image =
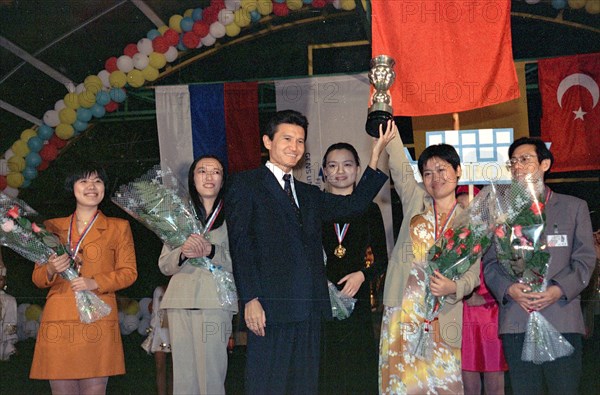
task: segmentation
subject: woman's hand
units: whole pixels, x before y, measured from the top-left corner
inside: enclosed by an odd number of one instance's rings
[[[181,253],[184,257],[189,258],[194,258],[206,256],[210,255],[212,249],[212,245],[209,241],[205,239],[203,235],[195,234],[191,234],[188,238],[184,243],[181,248]]]
[[[431,291],[434,296],[439,297],[445,296],[456,293],[456,283],[444,276],[438,271],[436,269],[430,279],[430,287]]]
[[[76,292],[77,291],[90,291],[98,289],[98,285],[96,281],[92,278],[81,277],[77,277],[70,282],[72,290]]]
[[[514,283],[507,288],[507,294],[526,311],[529,312],[535,309],[535,299],[531,297],[531,289],[528,285],[520,283]]]
[[[58,273],[62,273],[70,267],[70,258],[68,254],[64,254],[60,256],[54,254],[49,257],[47,262],[46,267],[48,278],[50,281],[54,275]]]
[[[371,158],[368,166],[375,170],[377,169],[377,164],[381,153],[385,148],[388,143],[395,137],[398,132],[396,124],[391,120],[387,122],[385,133],[383,130],[383,125],[380,125],[379,130],[379,138],[374,138],[373,142]]]
[[[357,293],[365,279],[364,273],[362,271],[358,271],[349,274],[340,279],[337,284],[340,285],[346,282],[341,292],[344,296],[353,297]]]

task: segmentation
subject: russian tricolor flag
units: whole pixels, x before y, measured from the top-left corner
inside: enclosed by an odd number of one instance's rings
[[[187,173],[189,166],[195,158],[207,154],[215,155],[221,159],[230,173],[258,167],[261,163],[260,139],[258,109],[258,83],[246,83],[205,84],[199,85],[159,86],[156,90],[156,104],[161,163],[171,168],[185,185],[187,184]]]

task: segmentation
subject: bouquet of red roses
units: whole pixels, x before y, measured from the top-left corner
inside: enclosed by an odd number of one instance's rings
[[[69,254],[67,247],[61,243],[58,237],[44,228],[29,220],[24,216],[37,213],[21,200],[11,198],[0,192],[0,244],[11,249],[28,260],[42,264],[46,263],[49,257],[55,253],[59,255]],[[90,291],[76,291],[75,296],[77,307],[81,321],[88,324],[100,319],[111,312],[111,308],[94,293]],[[74,262],[71,258],[71,267],[60,274],[64,278],[69,281],[79,277]]]

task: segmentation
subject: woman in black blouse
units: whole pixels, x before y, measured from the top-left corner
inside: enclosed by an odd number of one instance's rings
[[[384,226],[380,210],[376,203],[372,202],[367,212],[360,216],[351,218],[340,218],[338,222],[323,224],[323,245],[327,258],[326,272],[328,280],[335,284],[343,294],[357,299],[354,310],[348,319],[326,322],[321,361],[321,374],[320,393],[329,394],[377,394],[377,367],[378,359],[377,342],[374,334],[370,301],[370,284],[384,274],[387,266],[387,251]],[[323,168],[327,191],[340,195],[350,195],[355,187],[355,182],[360,173],[359,157],[354,147],[346,143],[336,143],[327,148],[323,161]],[[366,256],[368,247],[371,248],[373,258],[367,268]]]

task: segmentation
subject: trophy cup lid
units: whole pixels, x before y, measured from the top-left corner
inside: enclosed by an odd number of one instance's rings
[[[391,56],[383,54],[375,57],[371,59],[370,63],[370,67],[373,68],[379,65],[386,65],[390,67],[391,68],[393,68],[395,64],[395,61]]]

